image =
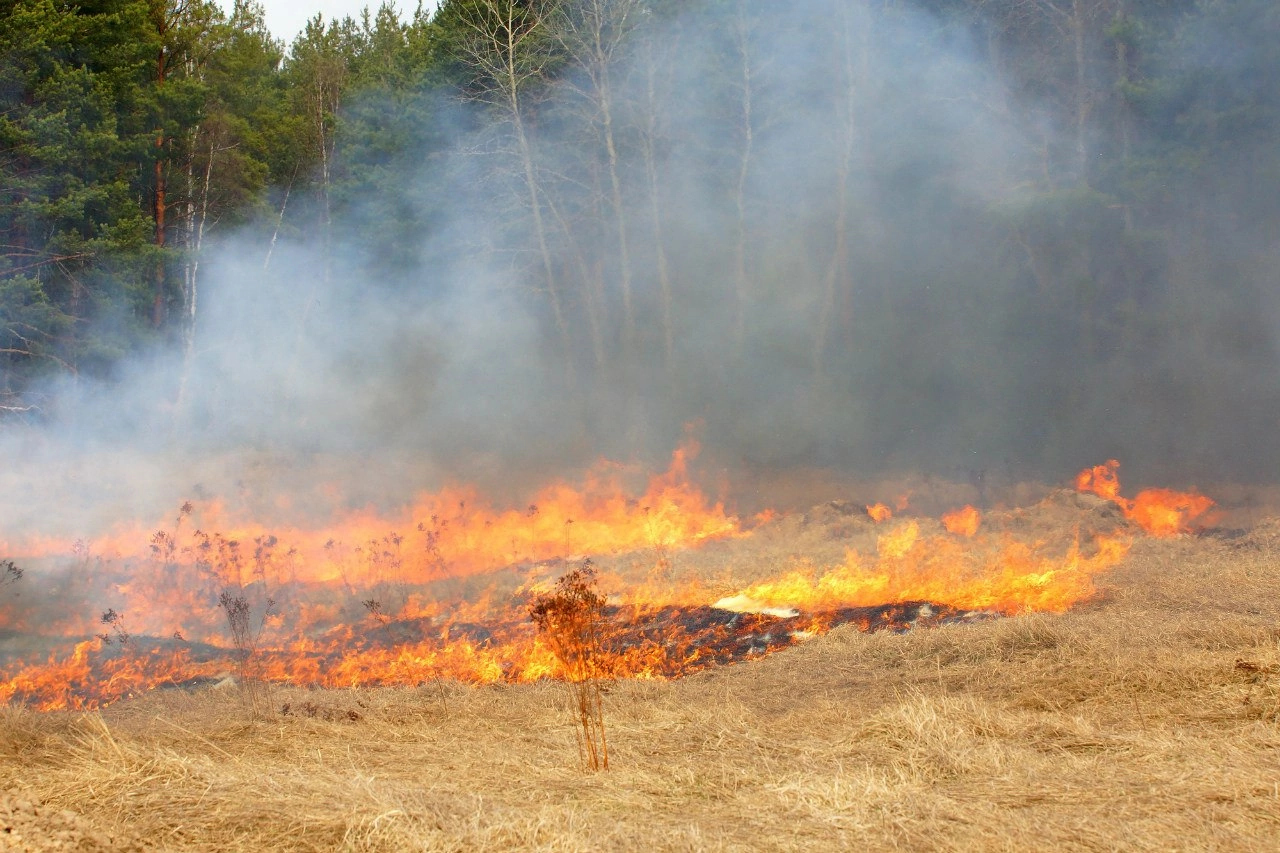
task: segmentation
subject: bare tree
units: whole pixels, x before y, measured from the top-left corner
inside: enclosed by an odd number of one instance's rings
[[[546,28],[581,75],[566,75],[564,84],[574,90],[590,108],[590,122],[597,130],[604,153],[609,185],[609,199],[618,255],[617,271],[623,306],[625,335],[628,340],[634,337],[633,275],[619,158],[617,99],[613,77],[622,50],[638,20],[640,0],[580,0],[555,5],[546,20]]]
[[[869,22],[864,18],[857,20],[856,10],[842,4],[836,12],[837,19],[833,28],[834,67],[838,70],[838,84],[835,89],[834,124],[836,136],[835,190],[836,212],[834,226],[834,246],[825,272],[824,297],[815,332],[813,360],[815,376],[820,380],[824,371],[825,353],[830,326],[835,313],[840,282],[847,279],[849,270],[848,227],[848,197],[850,178],[853,170],[859,130],[857,120],[859,89],[866,76],[865,69],[869,52]]]
[[[664,103],[658,96],[659,68],[670,67],[670,42],[664,50],[654,33],[644,33],[640,40],[640,58],[644,81],[644,97],[640,113],[640,143],[644,162],[649,208],[654,245],[654,258],[660,291],[666,368],[670,373],[674,368],[674,346],[672,282],[666,250],[662,194],[658,174],[657,149],[663,133],[662,120]]]
[[[732,25],[732,34],[739,74],[737,81],[739,93],[739,144],[736,175],[733,191],[735,214],[734,272],[735,292],[735,341],[740,350],[745,340],[747,306],[749,299],[749,285],[746,260],[748,237],[747,212],[747,185],[754,158],[756,128],[758,120],[755,103],[757,82],[760,72],[752,43],[756,24],[748,14],[745,0],[737,0]]]
[[[543,283],[564,349],[567,365],[571,365],[571,341],[561,288],[557,276],[544,215],[545,202],[531,133],[527,125],[525,97],[530,88],[545,81],[545,71],[553,59],[552,42],[543,29],[542,20],[534,6],[509,0],[480,0],[469,6],[464,23],[469,37],[464,48],[466,58],[474,73],[471,97],[492,107],[510,129],[519,166],[522,191],[531,221],[542,272]]]
[[[1099,79],[1096,67],[1099,63],[1102,29],[1120,12],[1120,0],[979,0],[978,5],[1002,34],[1013,41],[1027,36],[1027,43],[1042,51],[1032,63],[1047,66],[1059,61],[1060,57],[1069,57],[1069,73],[1063,76],[1071,82],[1057,97],[1070,127],[1071,163],[1070,172],[1073,184],[1087,185],[1090,156],[1090,131],[1093,112],[1099,102],[1110,95],[1109,88]],[[1054,39],[1044,35],[1055,37],[1060,50],[1052,50]],[[1052,174],[1046,168],[1046,179],[1052,182]],[[1060,75],[1045,75],[1050,79],[1061,79]]]

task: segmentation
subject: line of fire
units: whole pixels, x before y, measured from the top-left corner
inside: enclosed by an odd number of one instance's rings
[[[236,516],[215,502],[183,504],[163,523],[130,525],[90,540],[0,541],[15,563],[39,570],[49,588],[13,584],[0,598],[9,657],[0,670],[0,700],[44,710],[96,708],[151,689],[188,689],[251,678],[259,682],[334,687],[417,685],[441,679],[480,684],[560,677],[560,663],[529,620],[530,604],[566,573],[588,565],[605,601],[599,671],[611,679],[667,679],[772,654],[843,625],[866,631],[904,631],[1028,612],[1061,612],[1098,596],[1097,578],[1117,564],[1139,538],[1187,535],[1213,523],[1214,501],[1200,494],[1156,488],[1123,497],[1115,460],[1082,471],[1071,488],[1050,489],[1030,505],[955,506],[934,516],[916,511],[909,493],[870,504],[835,501],[802,513],[768,511],[741,518],[695,485],[689,470],[695,447],[677,449],[667,470],[648,477],[644,489],[628,489],[616,465],[600,464],[583,482],[550,484],[525,506],[498,509],[470,488],[425,494],[396,516],[357,512],[312,528],[271,528]],[[807,553],[796,552],[795,541],[814,543]]]

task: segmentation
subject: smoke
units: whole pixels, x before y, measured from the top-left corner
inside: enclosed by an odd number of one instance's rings
[[[186,498],[214,497],[270,515],[400,503],[417,491],[460,480],[510,499],[551,478],[574,475],[600,456],[658,464],[692,427],[711,470],[739,472],[818,467],[870,476],[915,472],[1060,481],[1085,465],[1116,456],[1142,479],[1275,478],[1275,431],[1274,234],[1243,232],[1229,292],[1210,288],[1222,273],[1161,242],[1192,229],[1147,222],[1129,230],[1112,198],[1062,179],[1052,193],[1036,176],[1063,167],[1075,130],[974,46],[978,24],[949,22],[906,4],[806,2],[783,9],[747,2],[699,5],[671,20],[636,19],[608,69],[616,161],[606,152],[599,81],[570,62],[546,72],[553,81],[526,97],[542,234],[538,234],[512,119],[499,108],[422,97],[433,130],[380,165],[390,172],[374,183],[347,182],[329,233],[300,202],[290,219],[300,231],[269,251],[270,227],[212,236],[201,276],[194,358],[166,349],[129,363],[110,382],[51,385],[45,422],[5,428],[0,534],[88,532],[121,517],[162,517]],[[346,109],[390,133],[397,118],[380,99],[357,95]],[[1217,194],[1208,241],[1222,235],[1230,198]]]

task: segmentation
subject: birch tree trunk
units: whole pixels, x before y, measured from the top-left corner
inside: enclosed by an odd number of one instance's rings
[[[735,312],[734,335],[736,349],[740,353],[745,342],[747,315],[750,289],[746,258],[748,235],[746,188],[753,162],[756,119],[754,102],[756,73],[757,69],[753,62],[751,42],[751,27],[747,15],[744,0],[737,0],[733,33],[740,73],[740,146],[733,193],[735,213],[735,236],[733,260],[734,270],[734,298]]]
[[[654,246],[654,256],[659,285],[663,331],[665,364],[668,374],[674,370],[674,344],[672,283],[666,251],[662,196],[657,167],[657,144],[659,136],[659,104],[656,85],[657,65],[652,37],[645,36],[644,43],[645,101],[644,106],[644,123],[641,137]]]
[[[857,117],[858,82],[854,57],[855,31],[854,12],[844,7],[839,13],[839,25],[834,35],[839,77],[839,97],[835,105],[838,137],[837,160],[835,166],[835,213],[833,249],[824,277],[824,296],[815,331],[813,361],[815,377],[821,381],[825,366],[825,352],[831,323],[837,307],[837,294],[840,283],[848,275],[848,192],[858,136]],[[865,21],[860,40],[864,64],[868,49]]]
[[[543,36],[540,19],[532,12],[509,0],[478,0],[466,22],[471,37],[466,48],[467,60],[483,82],[483,91],[476,97],[496,108],[511,129],[524,201],[531,223],[542,275],[543,285],[564,352],[567,373],[572,378],[573,370],[571,336],[544,217],[545,206],[532,138],[526,123],[524,93],[526,87],[541,79],[548,58],[535,42]]]

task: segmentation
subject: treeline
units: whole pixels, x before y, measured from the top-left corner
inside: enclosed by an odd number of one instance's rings
[[[18,0],[0,15],[0,402],[12,412],[40,410],[42,377],[108,377],[126,356],[162,343],[191,358],[201,311],[203,265],[232,233],[259,253],[266,280],[278,241],[306,241],[319,261],[313,276],[365,276],[373,300],[440,285],[463,256],[500,265],[540,322],[568,380],[675,387],[688,398],[747,387],[788,404],[792,387],[808,383],[842,406],[843,428],[900,432],[943,411],[974,409],[962,443],[982,433],[983,404],[1005,413],[1016,398],[1025,433],[1044,443],[1075,413],[1146,395],[1149,413],[1176,410],[1193,391],[1238,409],[1224,385],[1244,381],[1258,405],[1241,428],[1263,428],[1277,382],[1256,377],[1275,363],[1272,323],[1280,214],[1280,12],[1270,0],[927,0],[776,4],[747,0],[451,0],[404,20],[389,6],[346,21],[313,20],[287,47],[267,33],[258,4],[239,1],[229,16],[204,0]]]

